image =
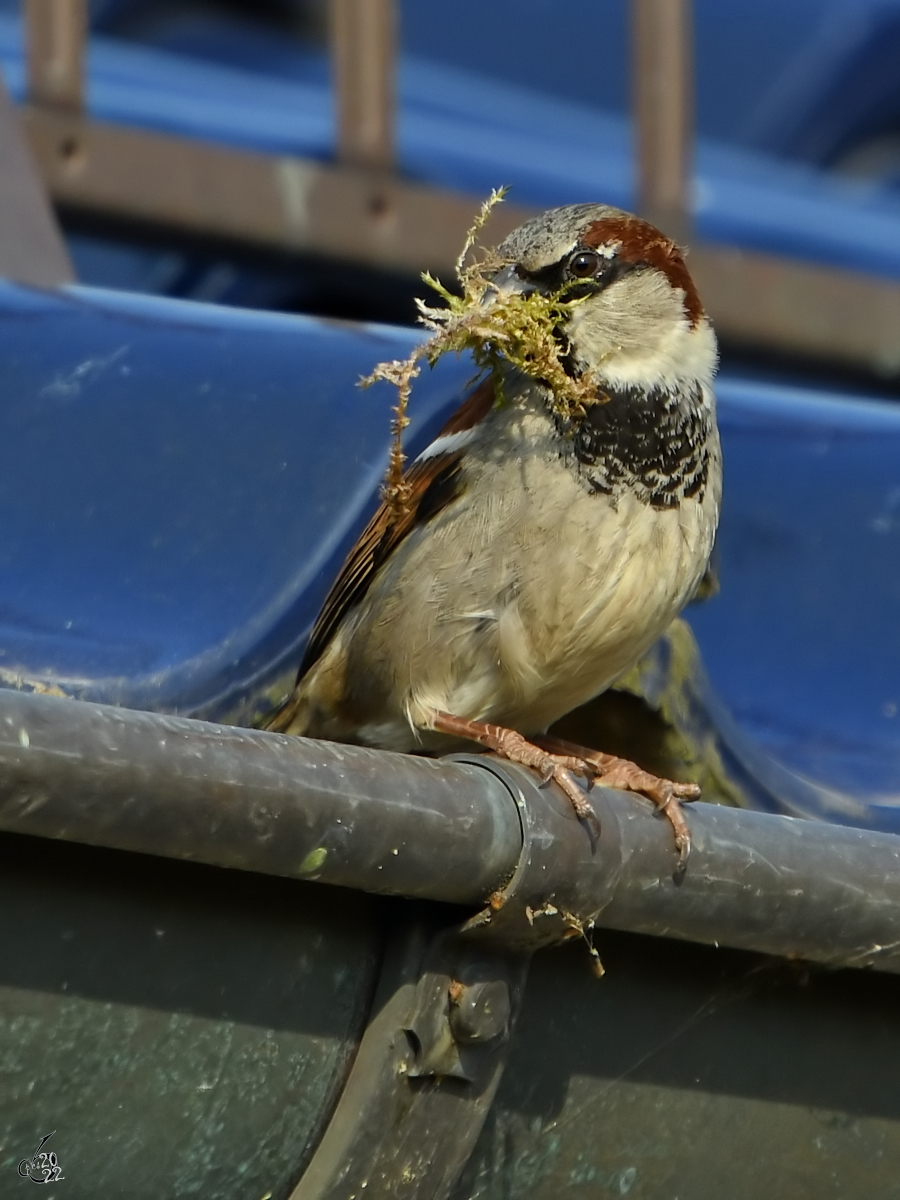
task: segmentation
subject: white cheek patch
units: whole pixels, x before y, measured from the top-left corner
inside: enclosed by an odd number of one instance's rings
[[[683,313],[679,296],[678,310],[663,318],[657,313],[645,315],[637,311],[609,311],[598,321],[587,306],[575,310],[570,320],[571,338],[576,341],[586,362],[599,363],[599,376],[613,387],[656,387],[674,391],[697,384],[708,386],[712,381],[718,358],[715,336],[709,323],[703,318],[695,327],[690,325]],[[622,286],[621,280],[609,293]]]
[[[651,346],[631,353],[621,352],[604,365],[604,376],[614,386],[659,386],[674,393],[699,382],[705,396],[711,394],[711,384],[718,358],[715,336],[709,323],[703,320],[695,327],[690,327],[685,319],[675,324]]]

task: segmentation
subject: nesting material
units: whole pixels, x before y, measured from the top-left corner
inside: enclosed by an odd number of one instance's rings
[[[455,265],[461,296],[453,293],[427,271],[422,278],[447,307],[433,307],[417,299],[421,322],[433,335],[416,347],[407,359],[380,363],[360,384],[366,388],[380,379],[396,386],[399,397],[393,411],[391,451],[381,496],[394,521],[407,514],[410,496],[409,484],[404,480],[403,432],[409,422],[407,412],[413,381],[421,372],[423,362],[432,367],[444,354],[469,351],[480,370],[492,373],[497,381],[497,403],[503,403],[502,380],[509,365],[544,383],[550,389],[552,406],[563,416],[583,415],[584,408],[602,399],[593,380],[586,373],[576,377],[566,372],[563,360],[566,350],[565,340],[559,338],[558,330],[573,308],[584,301],[579,298],[567,299],[565,287],[554,293],[502,293],[492,285],[492,276],[506,263],[496,250],[484,249],[471,262],[466,262],[493,207],[502,201],[507,189],[495,190],[483,204]]]

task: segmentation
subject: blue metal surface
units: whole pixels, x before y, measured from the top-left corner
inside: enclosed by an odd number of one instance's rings
[[[62,681],[82,695],[129,705],[202,712],[229,707],[284,656],[295,658],[348,540],[374,499],[386,460],[390,390],[359,391],[354,384],[378,359],[406,355],[413,334],[91,291],[49,295],[0,284],[2,470],[0,480],[0,666],[11,675]],[[450,363],[423,382],[413,439],[425,437],[472,369]]]
[[[693,0],[698,131],[711,138],[826,162],[843,140],[866,135],[896,116],[900,87],[895,66],[900,6],[893,0]],[[630,109],[628,0],[557,0],[549,10],[545,0],[516,0],[486,5],[479,0],[459,0],[451,6],[404,0],[400,5],[400,41],[405,56],[452,68],[462,67],[493,80],[622,115]],[[299,81],[325,78],[325,63],[316,47],[283,37],[285,32],[248,3],[242,13],[237,8],[118,0],[92,6],[96,31],[117,31],[130,13],[139,16],[139,27],[130,29],[143,43],[201,59]]]
[[[726,486],[720,539],[722,592],[710,602],[688,610],[710,680],[745,734],[791,770],[882,809],[875,823],[900,831],[900,721],[900,406],[746,381],[722,376],[717,387],[726,463]]]
[[[697,126],[703,137],[823,165],[860,143],[889,129],[900,133],[900,2],[889,0],[693,0]],[[519,0],[513,5],[460,0],[450,8],[406,0],[402,7],[402,36],[406,52],[450,66],[467,66],[491,78],[624,115],[630,106],[628,0],[556,0],[551,14],[543,0]],[[203,53],[199,27],[188,42],[194,53]],[[207,40],[208,56],[222,55],[222,41]],[[167,41],[174,49],[180,38],[173,28]],[[237,63],[236,37],[230,61]],[[180,45],[189,48],[185,29]]]
[[[897,68],[900,51],[900,3],[896,0],[834,0],[822,6],[788,61],[745,120],[741,138],[745,144],[821,165],[831,163],[874,138],[887,133],[900,134],[900,73]]]
[[[0,664],[6,684],[36,680],[93,699],[216,717],[264,701],[265,688],[299,657],[311,621],[342,556],[373,506],[387,451],[390,388],[360,391],[354,382],[378,360],[405,354],[415,334],[79,289],[51,295],[0,284],[0,446]],[[747,737],[782,766],[865,803],[865,821],[893,828],[900,777],[900,407],[774,386],[723,374],[718,388],[726,456],[726,495],[720,540],[722,592],[689,612],[712,685]],[[410,449],[421,446],[458,399],[472,366],[447,359],[416,385]]]

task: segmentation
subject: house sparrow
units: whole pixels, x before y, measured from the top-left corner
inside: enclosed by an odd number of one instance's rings
[[[700,795],[697,786],[658,779],[625,759],[546,739],[542,734],[560,717],[605,690],[648,649],[697,590],[707,568],[721,504],[721,456],[711,384],[717,361],[716,339],[678,247],[652,225],[620,210],[595,203],[553,209],[519,227],[497,248],[501,264],[486,295],[539,290],[578,298],[556,331],[567,373],[596,383],[596,401],[562,416],[547,385],[511,366],[481,382],[407,472],[410,506],[399,520],[382,504],[349,554],[318,616],[294,692],[266,724],[271,730],[406,752],[448,751],[472,740],[559,783],[581,818],[593,818],[593,809],[573,775],[645,794],[670,818],[683,867],[691,842],[679,802]]]

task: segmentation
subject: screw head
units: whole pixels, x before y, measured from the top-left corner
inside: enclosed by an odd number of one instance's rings
[[[491,980],[465,985],[454,981],[450,988],[450,1005],[449,1020],[452,1032],[456,1040],[464,1044],[484,1044],[507,1032],[511,1012],[509,988],[505,980]]]

